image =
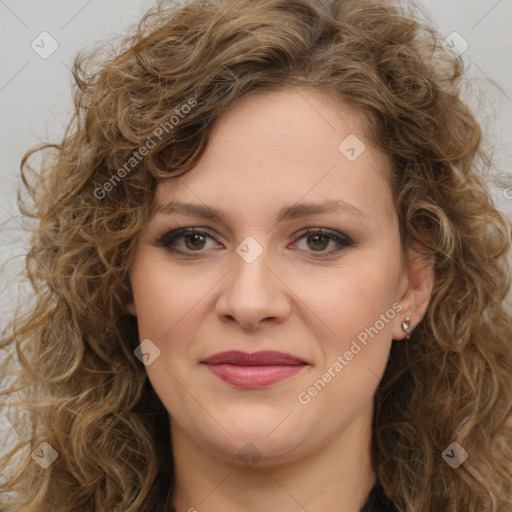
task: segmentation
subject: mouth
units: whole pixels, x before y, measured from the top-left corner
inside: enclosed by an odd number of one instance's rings
[[[310,365],[297,356],[277,351],[262,351],[254,353],[249,353],[238,351],[228,351],[215,354],[201,361],[213,374],[225,382],[239,388],[252,389],[265,388],[292,377]]]

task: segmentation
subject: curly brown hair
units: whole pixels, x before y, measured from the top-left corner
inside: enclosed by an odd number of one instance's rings
[[[138,237],[153,211],[155,187],[160,180],[188,172],[202,155],[213,126],[242,96],[257,90],[307,89],[327,94],[358,109],[372,123],[374,144],[392,157],[395,168],[389,177],[398,216],[403,250],[419,243],[425,253],[435,257],[435,286],[426,315],[407,343],[393,343],[387,367],[375,396],[371,462],[384,490],[401,512],[506,512],[512,508],[512,316],[503,304],[511,283],[507,257],[511,242],[511,223],[494,205],[484,175],[495,167],[483,147],[481,127],[461,97],[464,62],[444,52],[437,30],[419,16],[416,6],[391,0],[227,0],[207,1],[193,0],[179,6],[157,3],[130,34],[78,54],[74,62],[75,110],[61,143],[36,146],[23,155],[19,203],[26,218],[34,220],[24,273],[32,285],[31,300],[18,309],[3,334],[0,346],[10,354],[1,363],[2,376],[12,375],[16,380],[1,387],[0,406],[27,429],[0,462],[5,481],[1,488],[0,509],[19,512],[104,511],[138,512],[163,509],[168,503],[174,472],[167,414],[134,353],[139,342],[136,319],[125,310],[131,294],[128,274]],[[454,440],[464,447],[470,457],[455,471],[440,456]],[[59,454],[45,470],[29,455],[45,441]],[[38,151],[49,155],[35,171],[27,160]]]

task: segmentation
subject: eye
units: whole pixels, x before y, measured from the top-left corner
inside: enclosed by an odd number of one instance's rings
[[[348,236],[322,229],[309,229],[296,240],[303,240],[306,242],[306,246],[310,248],[313,252],[327,254],[331,254],[336,253],[345,248],[353,246],[353,242]],[[332,249],[327,251],[325,250],[331,242],[335,247]]]
[[[195,252],[201,252],[205,247],[208,239],[214,239],[211,235],[204,231],[193,228],[182,228],[170,232],[163,236],[158,242],[159,245],[164,247],[169,251],[178,253]],[[183,242],[183,244],[176,243],[178,242]]]
[[[215,241],[215,238],[207,232],[196,228],[181,228],[169,232],[162,237],[157,241],[157,245],[163,247],[170,252],[192,256],[199,256],[208,248],[208,239]],[[345,248],[352,247],[353,243],[350,237],[339,233],[317,228],[309,228],[299,236],[293,244],[297,245],[297,241],[305,240],[307,248],[303,249],[307,252],[321,253],[321,255],[330,255],[338,252]],[[333,249],[326,251],[330,244],[335,246]]]

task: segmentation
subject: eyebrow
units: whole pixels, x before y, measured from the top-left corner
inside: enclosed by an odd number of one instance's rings
[[[276,223],[303,217],[321,214],[342,211],[355,216],[363,220],[368,218],[361,210],[354,206],[341,200],[329,200],[321,203],[305,202],[283,207],[279,212],[276,218]],[[154,213],[168,214],[181,213],[190,215],[196,217],[227,223],[227,218],[223,212],[215,208],[200,204],[173,202],[157,205]]]

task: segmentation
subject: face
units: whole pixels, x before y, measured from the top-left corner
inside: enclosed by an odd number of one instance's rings
[[[390,189],[384,177],[391,165],[389,158],[372,147],[361,115],[330,98],[311,92],[266,92],[245,96],[217,124],[201,161],[186,175],[160,182],[155,195],[159,209],[140,236],[130,276],[134,299],[127,309],[137,316],[140,340],[150,339],[151,362],[145,368],[153,387],[170,414],[172,436],[185,438],[209,453],[234,461],[249,441],[268,462],[290,460],[314,452],[356,425],[370,426],[373,396],[386,365],[392,339],[403,339],[402,321],[408,314],[416,325],[426,308],[418,282],[425,284],[425,278],[412,267],[402,265],[398,222]],[[274,353],[251,356],[264,350]],[[244,352],[219,355],[228,351]]]

